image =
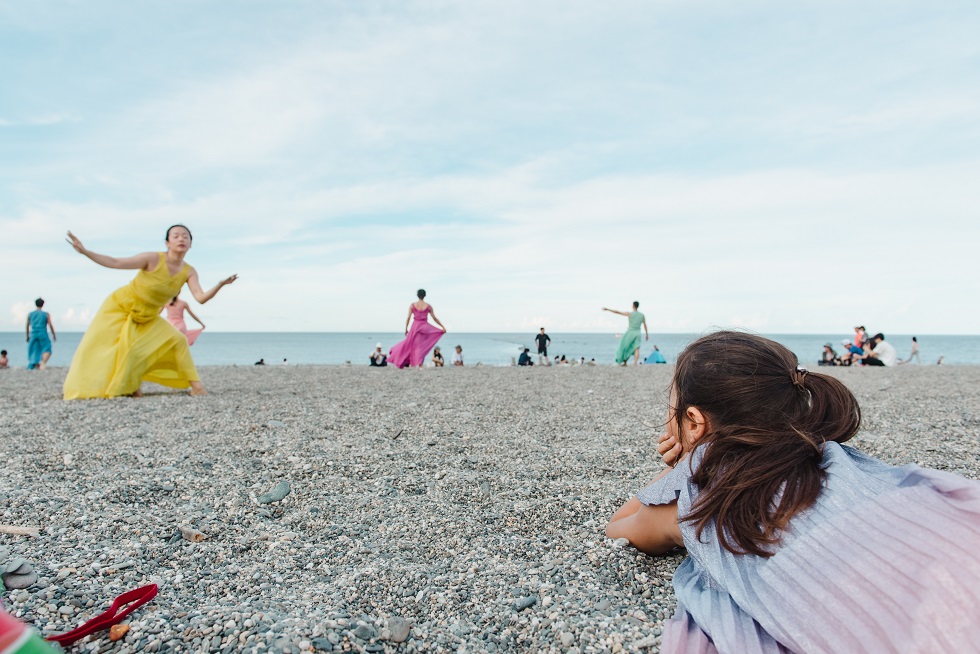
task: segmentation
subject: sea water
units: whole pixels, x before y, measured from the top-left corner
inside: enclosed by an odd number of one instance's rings
[[[368,365],[368,358],[378,342],[386,353],[405,334],[386,332],[364,333],[237,333],[204,331],[191,349],[196,365],[251,365],[262,358],[269,365],[284,364]],[[466,365],[506,366],[515,361],[524,347],[529,347],[534,363],[538,361],[533,333],[447,333],[438,344],[448,365],[455,346],[461,344]],[[551,357],[564,355],[568,360],[584,358],[599,365],[612,365],[620,335],[609,333],[548,333],[552,340],[549,351]],[[926,335],[919,334],[920,356],[922,364],[935,364],[941,355],[944,364],[980,365],[980,336]],[[825,342],[830,342],[839,354],[842,350],[841,340],[853,334],[775,334],[766,335],[793,350],[804,365],[815,368]],[[656,344],[669,363],[673,363],[678,353],[700,334],[651,334],[650,340],[641,342],[641,356],[645,358]],[[49,366],[68,366],[82,335],[78,332],[59,332]],[[11,366],[26,366],[26,346],[24,332],[0,332],[0,348],[8,351]],[[886,335],[901,359],[906,358],[911,350],[911,335]]]

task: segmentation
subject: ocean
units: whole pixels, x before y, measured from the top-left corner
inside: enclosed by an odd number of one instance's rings
[[[386,351],[404,336],[400,333],[383,332],[371,333],[236,333],[204,331],[191,350],[197,365],[251,365],[263,358],[267,364],[314,364],[339,365],[348,362],[354,365],[367,365],[369,355],[379,341]],[[529,347],[536,363],[534,333],[448,333],[439,343],[448,364],[454,345],[462,345],[466,365],[508,366],[518,355],[522,346]],[[612,365],[619,335],[608,333],[548,333],[553,340],[548,354],[596,361],[599,365]],[[980,336],[930,335],[918,334],[922,364],[934,364],[942,356],[944,365],[980,365]],[[795,352],[804,365],[815,367],[825,342],[831,342],[839,353],[841,340],[853,334],[779,334],[767,335]],[[651,334],[650,340],[642,343],[641,356],[647,356],[655,343],[670,364],[679,352],[700,334]],[[8,351],[11,366],[26,366],[26,346],[24,332],[0,332],[0,348]],[[50,366],[68,366],[82,336],[82,332],[59,333]],[[902,359],[910,353],[911,335],[886,335]]]

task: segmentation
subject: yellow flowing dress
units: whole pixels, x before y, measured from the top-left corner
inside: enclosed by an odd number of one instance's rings
[[[64,399],[106,398],[129,395],[139,390],[141,383],[147,381],[175,388],[188,388],[191,381],[199,381],[186,337],[159,314],[163,306],[176,296],[188,277],[190,268],[186,263],[176,275],[170,275],[164,253],[160,253],[156,268],[151,273],[141,269],[129,284],[115,291],[102,305],[83,337],[75,353],[64,384]]]

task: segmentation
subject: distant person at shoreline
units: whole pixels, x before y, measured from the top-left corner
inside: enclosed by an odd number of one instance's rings
[[[387,355],[382,352],[382,343],[377,343],[375,350],[369,355],[370,367],[387,367]]]
[[[867,335],[865,327],[863,326],[855,326],[854,329],[855,331],[854,344],[859,347],[863,347],[869,341],[869,337]]]
[[[921,361],[919,353],[919,345],[916,336],[912,336],[912,340],[911,353],[907,359],[899,361],[900,364],[906,364],[911,363],[914,358],[917,364],[921,364]]]
[[[264,360],[264,358],[260,358],[254,365],[259,366],[265,366],[266,364]]]
[[[893,346],[885,341],[885,337],[881,332],[872,337],[869,343],[872,347],[871,351],[866,353],[862,358],[862,363],[871,366],[884,366],[889,367],[897,365],[897,352]]]
[[[645,364],[666,364],[666,360],[662,354],[659,350],[658,346],[655,343],[653,346],[653,351],[644,361]]]
[[[432,362],[434,367],[444,367],[444,363],[445,365],[443,354],[442,356],[440,347],[436,346],[433,351],[432,358]]]
[[[4,369],[8,368],[9,364],[9,360],[7,354],[7,350],[0,350],[0,369]]]
[[[456,367],[464,367],[463,352],[461,345],[455,345],[455,351],[451,359],[451,363]]]
[[[388,359],[393,366],[400,368],[411,366],[421,368],[424,363],[429,352],[442,336],[446,333],[446,329],[438,319],[430,305],[424,301],[426,294],[425,289],[418,289],[417,294],[418,300],[410,305],[406,319],[405,332],[406,338],[392,347],[389,352]],[[433,326],[427,321],[430,315],[440,329]]]
[[[864,353],[864,349],[861,347],[856,345],[850,340],[846,339],[842,339],[843,352],[840,356],[840,365],[849,366],[856,362],[859,362]]]
[[[550,366],[550,360],[548,357],[547,349],[550,344],[551,340],[544,327],[540,327],[540,333],[535,336],[535,340],[537,345],[538,363],[540,365]]]
[[[649,341],[649,335],[644,314],[638,311],[639,301],[633,301],[633,311],[627,312],[604,308],[602,310],[627,317],[629,321],[627,330],[623,335],[615,356],[616,363],[626,367],[630,356],[634,358],[634,367],[639,365],[641,337],[640,329],[641,325]]]
[[[202,332],[206,327],[202,321],[193,313],[188,303],[180,299],[179,296],[174,296],[170,302],[163,308],[166,313],[166,319],[179,331],[187,337],[188,345],[192,346]],[[184,318],[185,312],[200,325],[200,329],[188,330]]]
[[[205,292],[201,287],[197,271],[185,261],[185,255],[192,245],[191,231],[183,225],[172,225],[165,233],[166,252],[146,252],[125,258],[115,258],[88,250],[76,236],[69,231],[66,239],[76,251],[99,265],[113,269],[138,271],[134,279],[111,294],[102,305],[86,331],[76,351],[64,383],[64,399],[77,399],[139,396],[141,382],[147,381],[174,388],[190,388],[190,395],[206,394],[195,367],[186,337],[159,315],[164,305],[178,294],[185,283],[198,303],[206,304],[225,286],[234,282],[238,275],[227,277]]]
[[[606,525],[606,537],[627,540],[632,547],[651,556],[669,555],[684,546],[687,556],[673,574],[678,612],[664,625],[661,652],[975,652],[980,630],[980,605],[975,601],[980,575],[973,553],[980,547],[980,483],[949,472],[908,465],[896,468],[844,444],[860,432],[862,412],[853,393],[837,378],[807,371],[792,352],[774,341],[745,333],[719,332],[697,339],[678,356],[668,399],[666,429],[656,448],[668,468],[619,508]]]
[[[529,354],[530,348],[525,347],[519,356],[517,366],[533,366],[534,364]]]
[[[830,342],[824,344],[821,358],[817,365],[824,366],[835,366],[840,365],[840,359]]]
[[[45,370],[52,353],[52,340],[57,340],[50,314],[42,309],[45,303],[43,299],[39,298],[35,300],[36,309],[28,314],[26,325],[26,341],[28,345],[28,369],[36,369]],[[49,328],[51,335],[50,339],[48,335]]]

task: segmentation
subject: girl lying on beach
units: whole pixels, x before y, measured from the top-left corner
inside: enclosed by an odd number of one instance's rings
[[[614,513],[605,531],[610,538],[627,538],[635,548],[656,556],[684,546],[689,554],[673,575],[679,610],[664,630],[662,652],[934,652],[975,651],[980,635],[980,483],[952,474],[911,465],[895,468],[840,444],[858,433],[861,412],[853,394],[835,377],[807,372],[788,349],[768,339],[744,333],[718,332],[695,341],[678,358],[671,390],[666,431],[657,448],[670,468]]]

